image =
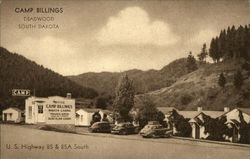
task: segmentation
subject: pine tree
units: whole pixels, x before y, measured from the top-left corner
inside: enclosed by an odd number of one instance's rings
[[[115,119],[117,121],[130,121],[129,111],[130,111],[134,104],[134,97],[135,89],[134,91],[133,81],[129,79],[127,75],[123,75],[125,76],[122,76],[118,83],[118,85],[116,89],[115,98],[113,105],[114,109]]]
[[[206,63],[206,59],[208,54],[206,46],[206,44],[204,43],[202,48],[200,54],[197,55],[200,62],[201,63]]]
[[[226,53],[227,55],[228,49],[227,50],[228,46],[226,45],[228,45],[226,35],[226,30],[225,29],[221,31],[219,38],[220,44],[220,49],[219,47],[220,50],[219,51],[221,55],[221,57],[224,61],[225,57]]]
[[[188,72],[192,72],[198,69],[195,58],[194,57],[192,54],[191,50],[190,52],[187,59],[187,68]]]
[[[226,83],[226,79],[223,73],[221,73],[219,77],[218,84],[220,87],[224,88],[224,87]]]
[[[215,63],[216,61],[216,50],[217,52],[216,47],[215,39],[213,37],[210,44],[209,55],[212,59]]]
[[[243,84],[244,79],[243,78],[241,71],[238,70],[235,74],[234,77],[234,86],[238,89],[240,89]]]
[[[214,40],[214,37],[211,42],[209,51],[209,55],[213,60],[215,62],[219,62],[222,57],[222,51],[221,53],[222,48],[221,47],[221,42],[220,44],[219,39],[217,36]]]

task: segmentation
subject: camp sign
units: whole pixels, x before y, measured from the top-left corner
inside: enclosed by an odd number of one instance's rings
[[[53,101],[46,103],[45,107],[47,108],[44,110],[48,111],[44,113],[46,113],[46,123],[49,124],[74,124],[75,122],[75,104],[73,100],[63,100],[57,101],[53,100]]]
[[[12,96],[30,96],[30,90],[26,89],[12,89]]]

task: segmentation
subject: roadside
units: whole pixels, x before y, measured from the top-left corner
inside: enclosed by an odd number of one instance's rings
[[[182,144],[186,145],[191,144],[201,145],[204,144],[216,146],[229,146],[229,148],[237,147],[246,148],[250,148],[250,145],[244,144],[233,143],[227,142],[223,142],[207,140],[195,139],[182,137],[172,136],[169,138],[148,138],[146,139],[137,134],[125,135],[116,135],[108,133],[91,133],[88,131],[88,127],[75,127],[75,133],[72,134],[75,134],[89,136],[105,138],[111,138],[129,140],[133,140],[150,142],[163,143]],[[41,127],[43,126],[39,125],[17,124],[10,124],[4,123],[6,125],[10,126],[14,126],[21,127],[29,129],[37,129],[43,131],[49,131],[51,130],[42,130]],[[66,133],[68,132],[53,131],[52,129],[51,131],[61,133]],[[3,124],[3,123],[0,123],[0,125]]]
[[[141,158],[146,159],[154,159],[152,158],[163,159],[169,158],[174,159],[198,159],[203,158],[210,159],[233,158],[247,159],[250,155],[249,148],[200,142],[196,142],[171,138],[146,139],[142,138],[138,135],[119,136],[106,134],[91,134],[85,135],[51,131],[47,131],[21,126],[1,124],[1,158],[6,159],[24,159],[22,158],[51,159],[57,158],[64,159],[86,159],[101,158],[106,159],[115,158],[128,159],[126,158],[135,159]]]

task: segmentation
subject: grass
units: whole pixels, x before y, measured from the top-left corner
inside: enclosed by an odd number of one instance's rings
[[[224,107],[237,107],[235,106],[244,107],[249,107],[250,100],[249,96],[250,84],[249,71],[247,72],[246,70],[242,71],[244,76],[244,84],[240,90],[236,89],[233,84],[233,80],[235,71],[240,68],[241,64],[237,64],[237,61],[230,61],[228,62],[218,63],[203,67],[195,71],[184,76],[180,77],[178,81],[169,87],[163,88],[160,90],[148,93],[148,94],[158,107],[163,106],[171,107],[175,107],[178,109],[195,110],[198,106],[208,110],[223,110]],[[225,88],[221,88],[218,84],[218,77],[221,72],[224,72],[226,77],[227,81]]]

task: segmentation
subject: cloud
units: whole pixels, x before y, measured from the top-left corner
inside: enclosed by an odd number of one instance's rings
[[[174,44],[179,40],[179,37],[172,32],[168,24],[162,21],[157,20],[155,21],[151,21],[146,11],[138,7],[129,7],[120,11],[117,16],[110,17],[106,25],[98,32],[97,36],[97,40],[103,45],[114,45],[118,44],[139,45],[148,45],[146,44],[153,45],[164,46]]]
[[[188,43],[192,44],[193,45],[201,45],[205,43],[208,45],[209,45],[211,40],[212,40],[212,38],[217,36],[218,34],[217,32],[211,29],[204,29],[202,30],[201,30],[188,41]]]
[[[39,64],[43,65],[57,72],[59,72],[65,74],[73,74],[71,66],[72,67],[75,63],[76,57],[75,57],[77,50],[74,46],[67,41],[59,38],[56,38],[51,36],[47,36],[39,39],[37,39],[29,37],[24,38],[18,43],[10,47],[10,50],[21,54],[27,58],[35,61]]]

